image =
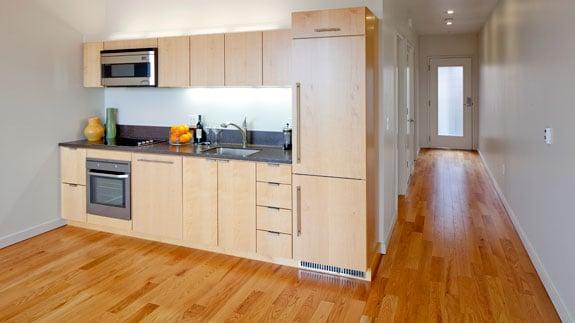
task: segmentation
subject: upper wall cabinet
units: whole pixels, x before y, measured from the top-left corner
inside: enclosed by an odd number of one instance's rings
[[[104,50],[126,49],[145,48],[158,48],[158,38],[148,38],[146,39],[123,40],[109,41],[104,42]]]
[[[225,86],[224,75],[224,34],[214,34],[212,35],[198,35],[190,36],[190,86]]]
[[[225,85],[230,86],[262,86],[262,32],[245,32],[237,33],[225,34]]]
[[[366,28],[366,18],[368,15],[366,8],[351,8],[317,11],[299,12],[292,13],[292,28],[293,38],[307,38],[324,37],[343,36],[364,35]]]
[[[90,42],[88,43],[84,43],[83,50],[83,63],[84,83],[84,87],[102,87],[101,83],[100,52],[103,48],[103,42]]]
[[[174,37],[158,38],[158,87],[188,87],[190,84],[190,46],[189,37],[185,36],[180,37]]]
[[[291,83],[291,52],[292,36],[290,30],[272,30],[263,32],[263,86],[289,86]]]

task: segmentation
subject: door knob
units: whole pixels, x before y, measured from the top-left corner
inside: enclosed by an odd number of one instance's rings
[[[408,122],[413,123],[416,121],[413,119],[409,119]]]

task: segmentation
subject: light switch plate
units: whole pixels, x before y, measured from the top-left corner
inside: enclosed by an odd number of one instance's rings
[[[548,127],[549,128],[545,128],[544,133],[544,138],[545,142],[547,145],[551,145],[553,142],[553,129]]]

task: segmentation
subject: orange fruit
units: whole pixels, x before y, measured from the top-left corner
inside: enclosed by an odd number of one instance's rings
[[[170,142],[174,143],[178,141],[179,140],[179,136],[176,134],[171,134],[170,137]]]
[[[187,134],[184,134],[179,137],[180,142],[183,143],[187,143],[191,141],[191,136],[188,132]]]

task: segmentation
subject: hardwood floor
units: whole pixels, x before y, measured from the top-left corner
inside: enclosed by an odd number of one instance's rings
[[[556,322],[560,320],[498,198],[476,153],[458,151],[424,150],[417,163],[407,196],[401,199],[398,220],[393,233],[388,254],[382,258],[375,280],[371,283],[338,278],[260,262],[67,226],[0,250],[0,321],[44,321],[79,322],[209,320],[276,321],[429,321],[509,321]]]

